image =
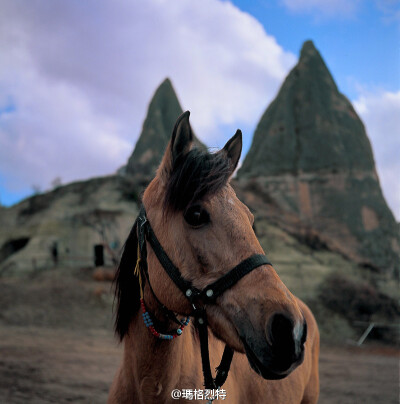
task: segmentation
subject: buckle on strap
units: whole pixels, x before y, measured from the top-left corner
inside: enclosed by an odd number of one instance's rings
[[[216,300],[215,299],[233,286],[245,276],[252,271],[260,266],[265,265],[271,265],[270,261],[267,258],[264,254],[254,254],[241,262],[227,273],[214,282],[205,287],[200,293],[201,297],[205,302],[212,303]]]

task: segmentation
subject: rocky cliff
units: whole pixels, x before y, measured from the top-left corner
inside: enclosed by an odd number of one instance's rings
[[[11,207],[0,210],[0,278],[6,274],[15,274],[56,267],[86,267],[94,265],[94,245],[108,245],[110,249],[105,248],[104,253],[105,264],[112,264],[113,255],[117,255],[128,234],[138,209],[138,191],[141,186],[122,176],[108,176],[69,184],[57,188],[50,192],[33,196]]]
[[[303,44],[299,61],[287,77],[275,99],[263,115],[256,129],[252,145],[238,173],[239,182],[243,183],[251,179],[261,185],[271,201],[282,209],[290,218],[285,224],[290,231],[306,237],[311,233],[325,244],[357,262],[381,271],[392,271],[399,267],[399,239],[397,226],[392,213],[388,207],[382,193],[375,167],[371,146],[363,124],[349,101],[338,89],[320,54],[310,40]]]
[[[161,161],[167,145],[171,137],[173,128],[177,118],[183,111],[171,82],[167,77],[157,89],[150,102],[142,130],[132,154],[129,159],[124,171],[129,175],[139,175],[152,177]],[[206,147],[198,140],[195,136],[195,142],[202,147]]]

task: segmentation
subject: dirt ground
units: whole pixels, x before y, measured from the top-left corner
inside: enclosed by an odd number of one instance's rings
[[[112,328],[110,283],[93,281],[90,270],[54,270],[30,276],[0,279],[0,403],[105,403],[110,385],[121,358],[122,349],[113,337]],[[399,403],[399,351],[392,347],[367,344],[363,348],[322,345],[320,360],[321,393],[319,403],[326,404],[381,403],[386,404]]]

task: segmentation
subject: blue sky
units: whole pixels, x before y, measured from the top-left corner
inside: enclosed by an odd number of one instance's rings
[[[248,150],[254,129],[264,110],[275,96],[285,77],[296,62],[303,41],[311,38],[321,53],[340,89],[352,102],[364,123],[372,144],[383,191],[393,212],[400,218],[400,164],[397,156],[400,151],[400,109],[399,2],[391,0],[302,0],[253,1],[185,0],[114,0],[57,0],[50,3],[46,1],[2,0],[0,4],[0,204],[10,205],[33,193],[33,188],[47,190],[58,176],[63,183],[113,173],[126,162],[140,133],[147,106],[154,91],[167,75],[171,78],[184,109],[190,109],[192,123],[197,134],[207,145],[221,147],[239,126],[244,134],[244,153]]]
[[[286,3],[294,5],[290,8],[284,5],[286,1],[256,1],[236,0],[232,2],[242,10],[254,16],[261,22],[268,33],[274,36],[283,48],[297,55],[300,48],[305,39],[312,39],[321,52],[323,57],[340,89],[348,98],[355,99],[359,93],[359,86],[364,86],[371,89],[396,90],[400,89],[400,31],[399,27],[400,1],[346,1],[351,7],[346,10],[342,9],[344,1],[337,1],[335,6],[325,7],[331,1],[293,0],[287,0]],[[397,20],[395,16],[397,11]]]

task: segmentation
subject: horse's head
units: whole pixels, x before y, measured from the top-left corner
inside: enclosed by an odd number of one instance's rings
[[[240,158],[242,143],[241,132],[237,132],[219,152],[212,154],[192,147],[192,137],[188,111],[178,119],[162,162],[155,177],[144,193],[143,202],[149,221],[165,251],[186,280],[190,281],[194,287],[200,290],[220,278],[245,259],[255,254],[264,254],[252,227],[254,218],[250,211],[237,197],[229,182]],[[261,265],[242,278],[213,302],[205,306],[209,324],[214,334],[236,351],[245,352],[252,367],[258,374],[268,379],[279,379],[285,377],[303,361],[306,335],[306,323],[294,297],[282,282],[271,265]],[[132,285],[132,273],[136,259],[137,240],[135,227],[129,236],[122,259],[117,280],[119,303],[117,315],[116,329],[121,338],[128,332],[128,327],[133,315],[132,309],[138,309],[138,285]],[[155,255],[153,249],[148,245],[147,256],[150,283],[160,301],[171,310],[183,315],[190,315],[192,308],[186,297],[171,280]]]

